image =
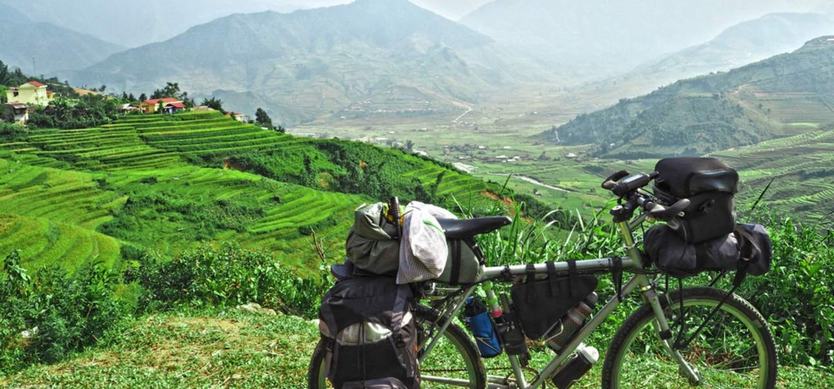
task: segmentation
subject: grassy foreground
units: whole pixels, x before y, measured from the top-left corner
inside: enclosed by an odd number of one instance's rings
[[[233,309],[216,312],[180,312],[157,314],[139,318],[109,332],[97,347],[59,364],[35,366],[13,375],[0,378],[0,387],[143,387],[153,383],[154,387],[174,388],[181,387],[251,387],[304,388],[308,361],[318,338],[318,331],[315,322],[288,315],[273,315],[249,313]],[[833,387],[834,374],[806,367],[779,367],[779,387],[788,388]],[[601,362],[576,387],[594,388],[599,386]],[[495,362],[506,364],[502,357]]]

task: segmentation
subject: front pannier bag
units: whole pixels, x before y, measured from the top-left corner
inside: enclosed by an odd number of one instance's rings
[[[560,277],[555,275],[555,268],[552,262],[548,264],[548,276],[544,279],[537,279],[532,268],[528,270],[525,282],[514,285],[511,289],[512,303],[521,322],[524,333],[529,339],[542,339],[552,329],[557,325],[569,310],[594,292],[597,286],[597,277],[589,275],[572,274]]]
[[[656,165],[655,170],[658,174],[655,179],[654,194],[665,203],[671,204],[682,198],[690,199],[691,203],[684,211],[684,216],[669,223],[687,243],[699,243],[724,236],[734,230],[736,222],[735,217],[733,196],[737,192],[739,177],[736,171],[715,158],[680,157],[660,160]]]
[[[646,232],[644,240],[646,253],[658,269],[667,274],[677,277],[693,276],[706,271],[738,271],[752,275],[761,275],[769,271],[771,260],[771,242],[767,232],[762,225],[739,224],[733,232],[712,240],[695,244],[685,242],[680,236],[667,225],[655,225]]]

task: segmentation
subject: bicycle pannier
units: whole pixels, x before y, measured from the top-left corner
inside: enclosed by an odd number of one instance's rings
[[[649,229],[644,238],[646,253],[657,268],[667,274],[677,277],[693,276],[706,271],[741,271],[746,274],[759,275],[766,273],[769,269],[771,258],[771,245],[769,237],[763,226],[759,225],[738,225],[735,231],[719,238],[695,244],[687,243],[667,225],[656,225]]]
[[[735,217],[733,196],[737,192],[738,176],[736,171],[715,158],[680,157],[660,160],[656,165],[655,169],[658,174],[654,186],[654,194],[664,202],[671,204],[682,198],[687,198],[692,202],[684,211],[684,216],[669,223],[687,243],[698,243],[721,237],[732,232],[735,227]]]
[[[561,320],[569,310],[594,292],[597,286],[597,278],[592,275],[571,274],[567,276],[560,277],[555,274],[555,265],[549,261],[547,279],[537,279],[532,266],[528,266],[528,271],[525,282],[514,285],[511,289],[512,302],[526,336],[531,339],[541,339],[551,331]],[[570,265],[573,270],[574,265]]]
[[[385,216],[389,205],[382,203],[369,204],[356,209],[354,223],[349,233],[346,243],[346,255],[357,269],[379,275],[395,275],[398,268],[400,247],[397,239],[398,227],[395,223],[388,221]]]
[[[473,242],[468,242],[464,240],[448,240],[447,243],[449,250],[449,254],[446,265],[443,272],[437,280],[444,283],[452,285],[467,284],[477,282],[480,278],[482,271],[482,258],[476,254],[478,250]]]
[[[398,234],[397,225],[386,218],[388,204],[383,203],[376,203],[359,207],[355,212],[355,219],[346,242],[346,256],[356,269],[364,273],[383,275],[396,275],[398,271],[400,262],[400,240],[396,238]],[[446,263],[441,274],[436,280],[452,285],[467,284],[478,281],[481,275],[483,258],[476,253],[480,252],[473,241],[459,240],[447,240],[448,253]]]
[[[415,322],[411,310],[413,294],[409,285],[397,285],[392,277],[351,277],[339,281],[328,291],[323,299],[319,314],[321,335],[327,346],[325,362],[327,376],[336,388],[419,388],[419,380],[417,356],[418,350]]]

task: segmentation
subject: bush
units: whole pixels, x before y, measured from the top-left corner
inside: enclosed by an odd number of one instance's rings
[[[136,280],[145,290],[144,305],[150,307],[169,308],[178,304],[232,306],[254,302],[266,307],[275,308],[287,313],[309,317],[316,317],[321,296],[332,285],[329,272],[324,264],[317,265],[317,277],[303,278],[291,270],[282,266],[272,256],[262,253],[244,250],[232,244],[225,244],[220,249],[207,246],[185,252],[169,260],[155,255],[146,255],[140,262],[139,266],[127,275],[127,280]]]
[[[31,363],[53,362],[94,343],[109,328],[130,312],[130,308],[115,297],[116,274],[96,264],[89,264],[70,275],[56,267],[41,269],[31,277],[20,265],[20,258],[18,252],[14,252],[3,261],[3,271],[0,275],[0,323],[0,371],[9,371]]]
[[[774,246],[774,256],[771,271],[763,277],[748,277],[740,293],[747,297],[761,312],[771,325],[780,356],[780,361],[788,364],[829,365],[834,361],[834,249],[834,232],[823,233],[811,228],[804,228],[789,220],[769,223]]]
[[[87,95],[76,99],[59,98],[50,103],[47,107],[36,110],[30,114],[30,125],[41,128],[55,128],[70,129],[95,127],[115,120],[119,114],[119,109],[116,100],[104,96],[94,95]]]

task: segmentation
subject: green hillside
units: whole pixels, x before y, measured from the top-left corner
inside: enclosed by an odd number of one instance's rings
[[[580,115],[568,123],[544,134],[551,141],[569,144],[598,144],[596,154],[608,157],[633,158],[658,157],[679,154],[696,155],[739,146],[754,144],[767,139],[798,134],[806,129],[834,121],[834,38],[822,37],[811,41],[798,50],[726,72],[680,81],[642,97],[622,100],[612,107],[593,113]]]
[[[22,248],[24,261],[33,267],[61,262],[71,268],[88,261],[99,260],[111,264],[149,248],[171,254],[204,242],[235,241],[247,248],[270,251],[287,263],[298,265],[315,260],[313,233],[331,259],[339,258],[353,209],[360,204],[395,195],[408,199],[430,196],[424,200],[476,202],[489,201],[481,193],[491,189],[483,181],[436,163],[396,150],[386,150],[355,142],[299,138],[241,123],[215,112],[189,112],[172,116],[154,115],[130,116],[99,128],[73,130],[39,129],[0,143],[0,231],[3,252]]]
[[[773,179],[773,183],[762,199],[762,204],[768,208],[807,224],[830,228],[831,224],[831,216],[834,211],[834,133],[829,126],[827,130],[813,130],[800,135],[767,141],[753,146],[714,153],[713,155],[727,162],[741,173],[743,185],[742,195],[747,204],[751,204]]]

